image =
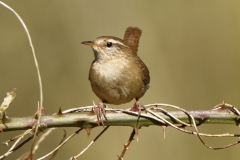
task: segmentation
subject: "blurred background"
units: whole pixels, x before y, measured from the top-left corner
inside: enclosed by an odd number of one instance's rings
[[[217,0],[205,1],[180,1],[174,0],[136,1],[90,1],[78,0],[65,1],[61,0],[55,1],[13,1],[3,1],[10,6],[22,17],[28,28],[32,38],[39,64],[43,83],[44,107],[49,114],[56,112],[60,106],[64,110],[70,108],[91,105],[93,99],[96,103],[100,100],[92,92],[88,78],[88,73],[90,65],[94,57],[90,47],[81,45],[81,41],[92,40],[99,36],[110,36],[123,37],[125,30],[128,26],[139,27],[143,32],[140,42],[138,53],[149,69],[151,78],[150,88],[141,100],[142,105],[156,102],[176,105],[188,110],[207,110],[224,101],[240,108],[240,74],[239,70],[240,64],[240,1],[221,1]],[[36,111],[39,98],[39,89],[36,70],[28,40],[24,30],[13,13],[0,5],[0,72],[1,76],[0,91],[0,99],[4,98],[6,92],[15,87],[18,89],[17,95],[7,112],[9,117],[33,115]],[[165,140],[161,127],[151,126],[139,130],[139,141],[134,141],[125,155],[125,160],[140,159],[176,159],[180,160],[191,159],[227,159],[232,160],[238,158],[239,145],[227,149],[215,151],[208,149],[202,145],[196,136],[187,135],[168,127]],[[110,127],[108,131],[88,150],[82,155],[81,160],[96,159],[100,160],[117,159],[132,130],[130,127]],[[95,136],[101,131],[103,127],[98,127],[92,130],[90,140],[84,130],[62,147],[56,159],[66,159],[77,154],[86,147]],[[57,146],[63,134],[62,130],[56,130],[43,143],[37,153],[37,158],[44,155]],[[200,132],[213,133],[239,133],[239,129],[235,126],[225,125],[206,125],[199,127]],[[208,144],[215,147],[222,146],[237,140],[228,138],[224,139],[218,139],[204,138]],[[11,155],[8,159],[15,159],[30,149],[31,142]],[[1,133],[1,142],[5,141],[22,132],[15,132]],[[134,102],[119,106],[107,105],[111,107],[130,108]],[[78,128],[67,128],[68,135],[74,132]],[[10,147],[0,146],[1,155]]]

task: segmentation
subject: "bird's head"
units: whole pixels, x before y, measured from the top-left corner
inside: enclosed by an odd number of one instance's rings
[[[108,36],[101,36],[103,37],[99,37],[92,41],[83,41],[82,44],[89,45],[93,48],[95,56],[95,60],[99,61],[103,61],[115,58],[126,56],[129,54],[133,54],[132,50],[123,40],[116,37]]]

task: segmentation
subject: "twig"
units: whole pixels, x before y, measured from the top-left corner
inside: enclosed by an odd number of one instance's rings
[[[6,8],[8,9],[15,14],[18,19],[22,25],[27,35],[29,41],[30,47],[31,47],[34,60],[35,65],[37,72],[39,85],[40,95],[40,106],[38,112],[38,119],[36,129],[36,133],[35,131],[34,137],[35,137],[38,130],[38,128],[40,124],[41,114],[43,103],[43,94],[42,83],[41,76],[38,63],[35,52],[34,47],[32,42],[31,37],[27,28],[27,27],[22,19],[11,7],[4,3],[0,1],[0,5],[1,4]],[[33,149],[35,142],[34,144],[34,140],[31,148],[31,154]]]
[[[77,155],[73,157],[69,158],[72,159],[76,159],[82,155],[96,140],[97,142],[97,139],[111,126],[107,126],[93,139],[95,140],[91,141],[91,143],[83,150]]]
[[[1,6],[2,5],[6,8],[13,12],[16,16],[22,25],[27,35],[29,42],[30,46],[32,50],[34,61],[37,71],[39,84],[40,94],[40,106],[42,106],[43,102],[43,95],[42,84],[40,72],[38,63],[35,52],[34,47],[32,42],[31,37],[27,28],[27,27],[22,19],[11,7],[4,3],[5,2],[0,1]]]
[[[118,156],[118,160],[123,160],[123,158],[127,150],[129,150],[129,147],[131,143],[134,139],[135,132],[136,134],[134,127],[133,130],[130,136],[128,141],[124,144],[124,147],[122,152],[120,156]]]
[[[10,145],[7,143],[14,141],[19,138],[22,137],[26,136],[26,135],[31,133],[32,131],[32,129],[29,129],[27,130],[23,133],[8,140],[2,143],[3,144],[8,145],[6,146]]]
[[[5,117],[6,119],[6,111],[8,108],[11,102],[12,102],[16,95],[17,89],[15,88],[6,93],[7,95],[4,99],[1,105],[0,106],[0,119],[4,120]]]
[[[17,145],[20,141],[22,138],[25,138],[23,137],[31,132],[31,129],[30,129],[26,131],[22,134],[18,136],[13,138],[15,141],[16,137],[17,139],[10,149],[4,154],[1,156],[0,155],[0,160],[4,159],[5,158],[15,151],[16,150],[22,146],[23,146],[23,143],[21,143],[21,144],[17,146]],[[8,144],[8,142],[4,142],[7,144]]]
[[[158,108],[158,110],[159,110],[163,113],[167,115],[175,120],[181,124],[187,126],[191,127],[192,125],[184,122],[174,116],[169,112],[165,110],[162,108]]]
[[[65,138],[66,138],[67,134],[66,130],[64,129],[63,128],[64,134],[62,138],[62,139],[59,144],[63,143]],[[57,152],[56,150],[50,158],[50,160],[53,160],[54,158],[57,154],[59,150],[57,150]],[[80,132],[79,130],[78,134]]]
[[[162,120],[168,125],[166,126],[170,126],[176,129],[188,134],[197,135],[197,134],[201,136],[210,137],[240,137],[240,135],[232,134],[210,134],[198,133],[191,131],[189,131],[185,129],[179,127],[166,120],[162,117],[158,115],[150,110],[147,109],[147,111],[155,116],[161,120]],[[153,119],[155,119],[154,117]]]
[[[198,137],[200,140],[204,145],[205,146],[210,149],[214,150],[218,150],[228,148],[235,145],[240,143],[240,141],[236,141],[235,143],[230,144],[220,147],[213,147],[209,146],[204,142],[199,133],[197,127],[195,123],[195,121],[192,115],[190,115],[191,118],[195,129]]]
[[[218,150],[230,147],[235,145],[239,143],[240,143],[240,141],[238,141],[234,143],[221,147],[213,147],[209,146],[205,143],[201,137],[201,136],[216,137],[223,137],[227,134],[214,135],[199,133],[199,132],[196,125],[194,117],[190,114],[186,112],[185,113],[190,117],[193,124],[193,126],[196,132],[187,131],[187,130],[180,128],[164,120],[167,123],[174,128],[184,132],[187,133],[193,134],[198,136],[199,139],[204,145],[205,146],[210,149],[217,150]],[[163,120],[161,116],[157,115],[153,112],[149,110],[146,110],[149,112],[162,120]]]
[[[235,115],[240,116],[240,114],[239,110],[232,105],[230,104],[228,104],[224,102],[223,103],[216,105],[213,110],[223,110],[227,109],[233,112]]]
[[[48,135],[52,132],[53,132],[53,130],[57,129],[55,128],[51,128],[44,133],[43,134],[36,143],[33,149],[32,154],[34,155],[37,150],[38,149],[40,145]],[[66,132],[65,133],[66,135]]]
[[[71,135],[67,138],[59,145],[53,150],[44,156],[40,158],[36,159],[38,160],[40,160],[44,159],[52,154],[58,150],[69,140],[74,136],[80,132],[83,128],[81,128],[76,131]]]
[[[50,129],[42,135],[38,141],[37,142],[33,149],[32,155],[35,155],[35,153],[39,147],[40,143],[43,142],[43,141],[52,131],[56,129],[57,128],[52,128]],[[30,156],[31,158],[31,152],[26,152],[17,159],[20,160],[29,159]],[[32,136],[29,140],[33,137],[35,136]]]

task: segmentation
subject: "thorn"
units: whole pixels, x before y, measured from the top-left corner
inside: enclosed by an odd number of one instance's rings
[[[167,126],[162,126],[163,131],[164,139],[166,138],[166,132]]]
[[[85,130],[87,131],[87,136],[89,140],[90,136],[90,135],[92,128],[86,128]]]
[[[36,112],[34,116],[34,117],[37,121],[38,117],[38,113]]]
[[[200,118],[203,122],[206,117],[203,117],[206,115],[200,115]],[[185,127],[186,127],[186,126],[185,125]]]
[[[42,115],[46,115],[47,113],[45,109],[43,108],[45,107],[41,107],[41,111]]]
[[[61,108],[61,106],[58,111],[57,115],[62,115],[63,114]]]
[[[45,107],[41,107],[41,113],[42,115],[46,115],[47,113],[44,108]],[[37,111],[34,116],[36,116],[33,118],[38,119],[39,115],[38,116],[39,112],[39,106],[37,110]]]

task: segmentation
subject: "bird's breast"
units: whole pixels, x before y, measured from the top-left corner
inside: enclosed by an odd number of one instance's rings
[[[124,76],[123,74],[128,67],[129,66],[129,62],[125,60],[126,61],[122,61],[117,59],[115,60],[110,60],[104,63],[105,64],[97,62],[93,63],[91,67],[90,72],[93,72],[93,74],[90,73],[90,77],[91,75],[95,75],[94,78],[98,78],[97,79],[105,82],[106,83],[112,83],[123,80],[122,76],[123,77]]]
[[[97,96],[102,100],[112,104],[119,104],[126,103],[132,100],[133,98],[138,97],[138,94],[144,94],[142,89],[143,87],[143,83],[141,77],[138,73],[134,73],[130,66],[131,61],[130,61],[126,59],[115,59],[105,62],[103,64],[96,61],[93,63],[90,69],[89,76],[89,81],[90,79],[92,89]]]

